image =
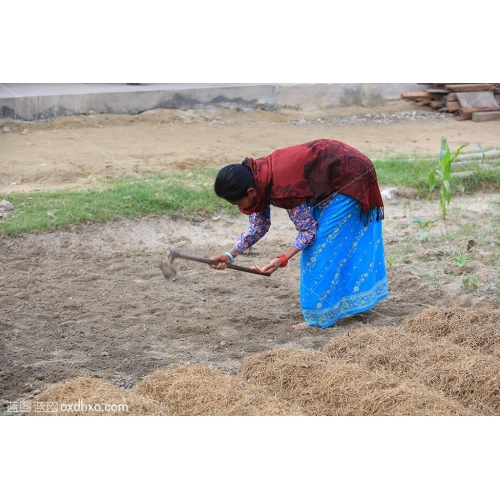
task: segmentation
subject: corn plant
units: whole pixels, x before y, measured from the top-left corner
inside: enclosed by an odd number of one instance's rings
[[[479,287],[480,283],[480,280],[475,276],[468,276],[462,280],[462,286],[466,292],[468,292]]]
[[[394,257],[386,257],[386,260],[389,267],[389,270],[392,270],[394,261]]]
[[[430,196],[439,180],[440,184],[440,190],[439,197],[440,203],[441,217],[445,220],[447,212],[447,206],[450,204],[452,196],[451,181],[451,166],[453,162],[457,157],[462,149],[468,146],[475,146],[482,152],[482,164],[484,160],[484,153],[481,146],[475,143],[467,143],[460,146],[456,151],[452,157],[446,137],[442,137],[441,142],[441,148],[439,158],[439,168],[429,173],[428,181]]]
[[[451,261],[456,263],[455,264],[460,268],[464,268],[472,261],[468,259],[467,258],[464,254],[458,254],[451,258]]]
[[[417,232],[416,236],[418,240],[427,240],[429,236],[432,225],[441,218],[437,216],[430,219],[424,219],[420,217],[412,217],[412,221],[417,223],[421,229]]]

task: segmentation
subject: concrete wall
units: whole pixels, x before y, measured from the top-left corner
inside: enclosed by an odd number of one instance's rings
[[[169,108],[184,109],[223,103],[251,107],[260,107],[266,109],[277,109],[281,107],[289,107],[297,109],[338,108],[354,105],[367,106],[382,104],[388,101],[400,99],[401,93],[406,91],[424,89],[421,85],[415,84],[389,83],[365,84],[359,83],[323,84],[173,84],[164,88],[154,84],[147,84],[129,87],[124,91],[99,91],[98,87],[85,86],[80,93],[63,93],[60,88],[52,94],[45,89],[38,95],[32,90],[32,95],[16,96],[0,96],[0,119],[7,119],[28,121],[91,113],[137,114],[154,108]]]
[[[278,99],[280,105],[292,107],[299,109],[330,108],[341,108],[355,105],[360,106],[371,106],[383,104],[388,101],[400,99],[403,92],[417,90],[422,90],[427,87],[418,84],[386,83],[368,84],[364,83],[343,83],[339,84],[280,84]]]

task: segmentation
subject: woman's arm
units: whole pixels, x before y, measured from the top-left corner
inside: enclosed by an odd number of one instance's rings
[[[229,252],[234,257],[241,254],[246,250],[252,246],[264,236],[268,231],[271,225],[271,218],[270,205],[267,209],[260,213],[254,213],[249,216],[249,226],[247,230],[238,237],[233,247]],[[211,257],[212,260],[219,261],[219,264],[209,266],[215,269],[226,269],[226,264],[232,262],[231,257],[224,253]]]
[[[317,228],[317,223],[305,202],[297,207],[287,210],[289,216],[298,232],[297,236],[292,244],[285,253],[275,258],[266,266],[262,268],[255,266],[254,269],[263,272],[268,272],[272,273],[279,268],[287,265],[289,259],[314,242],[316,238]]]
[[[271,211],[269,205],[262,213],[254,213],[249,216],[249,226],[247,230],[239,236],[234,246],[234,247],[240,255],[246,250],[252,246],[264,236],[268,231],[271,225]]]
[[[298,234],[292,245],[301,250],[309,246],[315,241],[317,232],[317,223],[306,203],[302,203],[302,204],[292,209],[287,210],[289,217],[294,224]]]

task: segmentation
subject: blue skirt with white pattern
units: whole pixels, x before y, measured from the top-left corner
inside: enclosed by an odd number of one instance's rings
[[[341,318],[359,313],[371,309],[381,300],[388,297],[388,286],[385,262],[382,229],[382,221],[371,220],[366,226],[360,218],[361,206],[359,202],[347,196],[338,194],[328,204],[310,208],[318,224],[316,240],[313,244],[302,250],[300,265],[301,270],[300,301],[306,323],[311,326],[329,327]]]

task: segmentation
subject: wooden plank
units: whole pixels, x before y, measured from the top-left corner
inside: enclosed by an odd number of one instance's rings
[[[458,100],[463,108],[482,108],[498,106],[498,103],[495,98],[492,92],[458,92],[457,95]]]
[[[456,101],[451,101],[446,103],[446,106],[449,111],[454,112],[459,110],[460,108],[461,110],[461,106],[458,100]]]
[[[450,91],[461,92],[485,91],[493,90],[495,86],[493,84],[485,83],[477,83],[473,84],[448,84],[444,87]]]
[[[496,120],[500,120],[500,111],[479,111],[472,113],[472,121],[479,122],[491,121]]]
[[[457,116],[456,117],[457,120],[464,120],[471,119],[474,112],[481,111],[497,111],[499,110],[498,105],[497,107],[487,108],[463,108],[459,111]]]
[[[465,113],[472,113],[478,111],[498,111],[500,110],[498,105],[493,107],[477,108],[473,107],[469,108],[462,108],[462,111]]]
[[[406,92],[401,94],[401,97],[405,99],[410,99],[425,98],[429,99],[433,96],[431,94],[425,91],[409,91],[411,92]]]
[[[444,102],[443,101],[435,100],[431,100],[429,104],[429,106],[433,109],[439,109],[445,106]]]

